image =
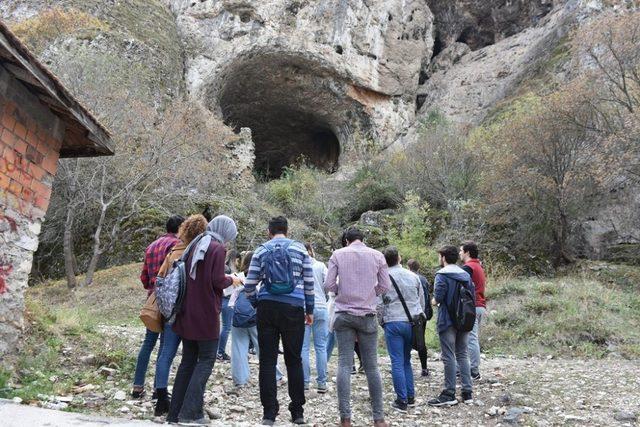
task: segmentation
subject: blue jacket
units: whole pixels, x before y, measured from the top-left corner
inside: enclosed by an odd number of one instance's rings
[[[452,302],[457,286],[457,282],[463,282],[466,287],[470,289],[475,299],[475,290],[470,275],[462,269],[456,265],[451,264],[439,270],[436,275],[434,285],[434,298],[439,305],[437,321],[437,327],[439,334],[454,325],[448,311],[448,307]]]

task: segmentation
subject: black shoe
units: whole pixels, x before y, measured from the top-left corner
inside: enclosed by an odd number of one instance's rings
[[[471,376],[474,381],[480,381],[482,378],[481,374],[478,372],[473,373],[472,371]]]
[[[303,417],[301,415],[300,417],[292,418],[291,421],[293,424],[300,425],[306,424],[306,423]]]
[[[429,369],[422,369],[421,374],[422,377],[429,377],[430,374]]]
[[[407,402],[407,406],[410,407],[414,407],[415,405],[415,397],[408,397]]]
[[[471,404],[473,403],[473,399],[472,392],[468,391],[462,391],[462,399],[463,403],[467,404]]]
[[[275,424],[275,420],[267,419],[268,418],[263,418],[261,422],[261,425],[272,426]]]
[[[455,397],[455,395],[451,395],[447,393],[443,392],[436,398],[432,399],[427,402],[431,406],[453,406],[457,404],[458,402]]]
[[[168,413],[170,405],[170,400],[169,395],[166,388],[156,389],[157,399],[154,411],[154,416],[162,416]]]
[[[144,390],[132,390],[131,395],[132,398],[135,399],[140,399],[146,395],[144,394],[146,394]]]
[[[406,413],[408,405],[404,402],[398,399],[396,399],[391,405],[392,408],[400,412]]]
[[[231,359],[229,355],[225,353],[218,353],[217,356],[217,360],[221,361],[222,362],[230,361]]]

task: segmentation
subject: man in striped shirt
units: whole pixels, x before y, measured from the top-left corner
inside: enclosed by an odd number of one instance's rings
[[[279,410],[277,398],[276,369],[279,342],[282,338],[286,368],[289,380],[289,388],[291,421],[296,424],[304,424],[303,409],[305,402],[303,369],[301,353],[304,338],[305,324],[312,325],[315,295],[312,262],[303,244],[287,238],[288,228],[287,219],[281,216],[270,219],[268,230],[270,240],[256,249],[251,261],[245,281],[245,291],[248,299],[257,309],[257,325],[259,349],[259,381],[260,397],[263,408],[263,425],[273,425]],[[278,247],[286,249],[293,271],[292,291],[285,293],[276,292],[264,283],[266,276],[266,261]],[[257,287],[260,282],[264,282],[258,291]]]

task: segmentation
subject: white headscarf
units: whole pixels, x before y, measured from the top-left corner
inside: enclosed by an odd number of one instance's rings
[[[195,247],[189,274],[191,278],[195,280],[197,263],[203,260],[208,249],[212,239],[222,244],[224,244],[236,238],[237,234],[237,228],[235,223],[230,217],[223,215],[219,215],[210,221],[205,232],[199,237]]]

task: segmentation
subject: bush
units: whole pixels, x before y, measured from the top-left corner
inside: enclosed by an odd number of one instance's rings
[[[12,31],[35,52],[40,52],[59,37],[65,35],[84,32],[91,36],[99,31],[105,31],[109,28],[108,24],[84,12],[74,9],[69,9],[65,10],[55,7],[43,11],[32,17],[11,25]]]
[[[341,216],[344,221],[357,221],[363,213],[369,211],[377,211],[385,209],[396,208],[400,205],[402,198],[399,193],[397,188],[385,174],[382,166],[382,162],[380,161],[366,164],[359,168],[354,175],[348,182],[346,186],[347,195],[346,200],[348,202],[342,210]]]

